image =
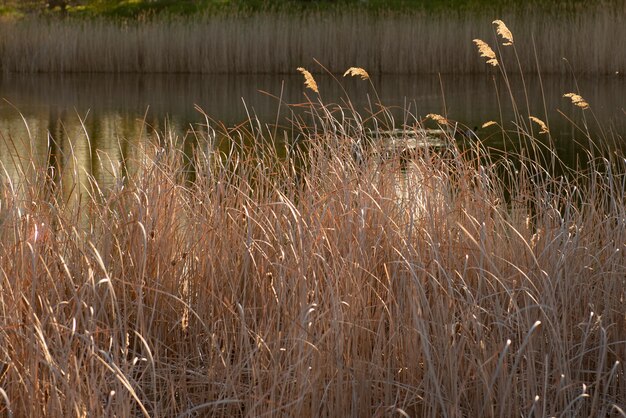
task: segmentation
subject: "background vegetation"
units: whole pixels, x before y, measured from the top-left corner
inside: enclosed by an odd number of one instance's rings
[[[4,6],[5,17],[0,27],[0,63],[3,72],[218,73],[292,73],[298,65],[312,66],[314,58],[334,74],[354,64],[364,67],[373,73],[466,73],[489,72],[489,68],[477,63],[467,45],[473,38],[494,39],[489,23],[496,18],[504,18],[514,30],[518,39],[529,45],[520,56],[507,58],[521,62],[512,69],[527,72],[626,75],[626,54],[608,40],[626,38],[626,0],[586,2],[571,0],[552,2],[523,2],[515,0],[494,3],[481,0],[453,1],[350,1],[220,1],[216,0],[180,1],[163,0],[147,1],[76,1],[63,3],[34,1],[18,3],[7,0]]]
[[[496,17],[487,12],[469,16],[455,13],[374,15],[356,11],[329,15],[322,12],[294,15],[287,12],[261,12],[251,16],[227,14],[194,18],[151,19],[128,22],[118,20],[50,19],[38,17],[7,21],[0,25],[0,65],[3,72],[37,73],[42,72],[179,73],[241,73],[293,74],[296,67],[303,65],[318,70],[314,58],[333,73],[340,74],[348,67],[356,65],[366,68],[373,74],[396,73],[493,73],[493,69],[476,59],[471,40],[478,37],[492,43],[496,36],[491,21]],[[607,39],[626,39],[626,13],[618,13],[613,8],[588,8],[584,13],[553,15],[531,9],[522,13],[508,12],[502,16],[515,32],[517,41],[526,45],[517,56],[509,49],[503,50],[503,58],[512,71],[570,74],[607,74],[618,76],[626,75],[626,54]]]
[[[379,0],[207,0],[33,0],[2,0],[0,9],[2,13],[15,15],[38,14],[67,15],[88,17],[103,16],[122,18],[133,18],[151,16],[209,15],[218,13],[247,13],[277,11],[294,13],[328,11],[339,11],[397,12],[428,12],[439,11],[463,13],[492,11],[497,12],[519,8],[538,8],[555,12],[573,11],[580,10],[584,7],[611,6],[624,0],[595,0],[591,1],[575,0],[550,1],[546,0],[505,0],[501,1],[483,0],[393,0],[389,1]]]

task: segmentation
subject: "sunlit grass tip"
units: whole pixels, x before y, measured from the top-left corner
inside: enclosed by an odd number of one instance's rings
[[[480,39],[474,39],[473,41],[477,46],[481,57],[487,58],[486,63],[496,67],[499,64],[495,53],[488,44]]]
[[[563,95],[563,97],[568,98],[570,98],[571,101],[574,105],[583,109],[585,109],[589,108],[589,105],[583,97],[575,93],[568,93]]]
[[[298,67],[297,70],[301,73],[302,73],[305,79],[305,86],[310,89],[317,93],[319,93],[318,86],[316,82],[311,73],[302,67]]]
[[[434,114],[432,113],[426,115],[426,118],[430,119],[438,123],[439,124],[444,125],[448,124],[448,120],[444,117],[438,114]]]
[[[502,44],[505,46],[509,46],[514,44],[512,32],[508,29],[508,28],[505,23],[501,20],[494,20],[492,23],[496,25],[496,30],[497,34],[501,36],[506,42]]]
[[[349,75],[353,77],[359,76],[363,80],[367,80],[370,78],[368,73],[367,72],[367,71],[362,68],[358,67],[350,67],[344,74],[343,76],[345,77]]]
[[[481,127],[482,128],[486,128],[497,124],[497,122],[493,121],[488,121],[484,123],[483,123]]]
[[[529,116],[529,119],[539,125],[540,129],[539,133],[541,134],[545,134],[549,133],[549,130],[546,124],[540,119],[534,116]]]

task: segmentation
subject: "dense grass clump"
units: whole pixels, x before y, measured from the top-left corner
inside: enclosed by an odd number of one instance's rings
[[[0,341],[1,411],[18,416],[251,416],[274,415],[303,416],[508,416],[515,415],[560,416],[621,416],[624,412],[626,340],[626,247],[625,160],[595,159],[584,169],[557,176],[533,161],[514,154],[499,162],[491,161],[480,143],[463,152],[452,141],[443,153],[425,149],[411,157],[378,152],[376,144],[361,148],[355,162],[355,146],[365,143],[364,119],[352,110],[310,103],[314,123],[302,131],[300,143],[279,159],[274,148],[262,145],[279,139],[254,127],[227,132],[233,144],[226,153],[209,146],[198,146],[191,161],[179,150],[175,137],[144,145],[129,173],[101,155],[97,163],[116,180],[104,187],[84,173],[65,169],[74,157],[66,154],[54,171],[33,159],[21,165],[21,179],[3,179],[0,200]],[[198,137],[199,144],[211,144],[215,136]]]

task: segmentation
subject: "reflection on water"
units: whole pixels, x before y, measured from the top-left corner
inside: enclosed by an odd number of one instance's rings
[[[91,75],[5,75],[0,81],[0,96],[7,101],[0,104],[0,160],[11,176],[16,175],[20,161],[16,155],[44,158],[52,151],[54,155],[66,154],[71,150],[80,168],[104,181],[110,176],[98,156],[105,152],[113,162],[120,161],[133,151],[132,143],[169,128],[182,135],[206,122],[204,116],[195,109],[196,104],[213,119],[231,125],[245,121],[249,112],[264,122],[274,123],[279,111],[279,95],[284,103],[293,104],[306,101],[305,93],[313,100],[318,99],[316,94],[304,89],[300,75],[267,76],[257,75],[234,76],[182,75]],[[479,126],[487,120],[504,121],[510,128],[513,112],[510,97],[501,78],[488,76],[407,76],[387,75],[372,79],[372,83],[355,79],[316,75],[323,103],[342,103],[348,96],[357,110],[367,111],[379,99],[385,105],[391,107],[396,126],[411,122],[429,113],[439,113],[470,127]],[[616,77],[581,79],[558,77],[526,77],[524,84],[516,77],[511,82],[518,109],[523,115],[532,114],[544,120],[548,119],[558,153],[565,161],[574,161],[579,147],[575,141],[583,138],[580,128],[586,123],[592,131],[597,132],[597,119],[603,127],[624,136],[626,124],[624,97],[626,78]],[[575,108],[561,95],[578,90],[592,106],[593,113]],[[495,148],[504,146],[502,137],[493,133],[497,130],[488,128],[478,131],[479,136]],[[288,110],[282,105],[279,116],[288,116]],[[77,169],[68,162],[64,169]]]

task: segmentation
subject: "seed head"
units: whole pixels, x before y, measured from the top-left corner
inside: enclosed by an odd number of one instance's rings
[[[481,57],[488,58],[486,62],[493,66],[498,66],[498,61],[495,52],[491,49],[487,43],[479,39],[474,39],[473,41],[477,46]]]
[[[433,113],[425,115],[427,116],[425,117],[428,118],[442,125],[444,125],[448,124],[448,122],[446,118],[438,114],[431,114]]]
[[[496,25],[496,30],[497,34],[501,36],[505,41],[508,41],[502,44],[505,46],[513,45],[514,41],[513,40],[513,36],[511,32],[502,20],[494,20],[492,23]]]
[[[365,69],[358,67],[350,67],[344,74],[344,78],[348,75],[353,76],[353,77],[357,76],[361,77],[362,80],[366,80],[369,79],[369,75]]]
[[[302,73],[305,79],[305,86],[310,89],[317,93],[319,93],[317,84],[313,77],[311,73],[302,67],[298,67],[297,70],[301,73]]]
[[[570,98],[571,101],[574,105],[583,109],[585,109],[589,108],[589,104],[579,95],[574,93],[568,93],[563,95],[563,97],[568,98]]]
[[[540,129],[541,128],[539,132],[540,134],[544,134],[549,133],[549,130],[546,124],[540,119],[534,116],[529,116],[530,120],[534,122],[539,125]]]

